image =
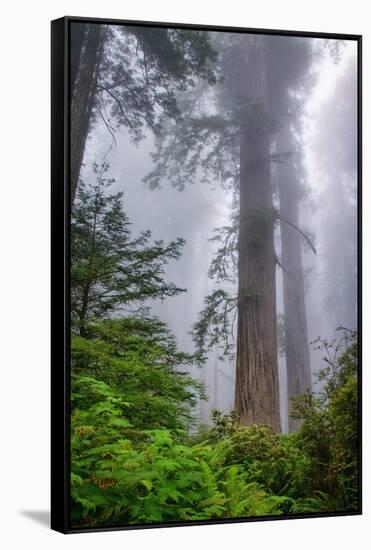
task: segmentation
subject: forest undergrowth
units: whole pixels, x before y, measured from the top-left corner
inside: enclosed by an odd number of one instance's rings
[[[356,510],[358,503],[357,382],[357,346],[355,341],[342,353],[336,363],[326,362],[321,374],[323,388],[317,393],[309,392],[296,399],[295,408],[297,416],[303,419],[300,431],[292,434],[275,433],[268,427],[261,425],[242,426],[234,413],[224,414],[216,410],[212,413],[212,427],[196,426],[191,415],[191,408],[203,390],[200,384],[175,368],[177,358],[173,340],[165,325],[156,320],[132,319],[96,323],[91,329],[90,339],[73,336],[72,353],[73,358],[71,444],[72,520],[74,527],[168,522]]]
[[[356,511],[358,506],[357,334],[349,331],[337,341],[318,340],[315,345],[323,355],[323,368],[319,374],[319,392],[310,391],[295,398],[292,413],[303,422],[298,432],[288,434],[276,433],[265,425],[243,425],[234,410],[226,414],[213,410],[210,427],[198,425],[196,404],[207,397],[203,384],[189,375],[190,365],[203,366],[204,358],[198,353],[192,354],[179,351],[175,337],[164,322],[153,316],[148,305],[148,299],[164,299],[186,291],[165,280],[165,265],[180,258],[184,240],[169,241],[153,240],[150,230],[133,237],[129,220],[122,207],[122,193],[111,195],[108,191],[114,180],[107,178],[108,164],[93,167],[97,182],[88,186],[80,182],[71,222],[71,473],[72,527],[86,527],[188,521],[308,513]]]

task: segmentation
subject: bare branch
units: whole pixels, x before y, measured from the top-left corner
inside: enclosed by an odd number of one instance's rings
[[[106,92],[111,97],[112,97],[117,104],[122,115],[129,127],[130,128],[132,129],[132,124],[130,120],[127,116],[124,110],[120,100],[111,92],[109,88],[99,85],[99,89]]]
[[[280,221],[285,223],[297,230],[303,237],[305,240],[307,242],[314,253],[316,255],[317,253],[315,248],[313,244],[307,235],[298,227],[294,224],[285,219],[284,219],[278,214],[277,213],[277,217]]]

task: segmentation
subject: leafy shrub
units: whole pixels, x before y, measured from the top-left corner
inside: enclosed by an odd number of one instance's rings
[[[247,472],[235,465],[215,468],[214,451],[213,447],[204,443],[191,446],[180,443],[186,434],[180,430],[136,430],[126,416],[132,405],[106,384],[89,377],[79,377],[74,383],[73,403],[83,408],[74,407],[72,417],[71,451],[72,459],[72,475],[71,479],[74,526],[110,525],[124,523],[138,523],[189,520],[202,520],[221,517],[282,514],[289,499],[268,494],[258,483],[249,481]]]
[[[122,396],[128,404],[126,415],[132,424],[143,429],[172,428],[176,429],[185,428],[192,420],[191,411],[199,397],[204,397],[204,391],[201,383],[191,378],[184,370],[184,366],[196,362],[192,355],[178,352],[174,338],[165,325],[156,319],[135,317],[118,320],[105,320],[89,325],[89,338],[73,335],[72,340],[72,369],[75,378],[88,376],[107,384]],[[92,385],[84,394],[89,402],[92,398]],[[81,403],[75,392],[73,406],[79,407]],[[98,393],[96,399],[100,398]]]
[[[211,463],[216,467],[233,464],[240,465],[250,481],[258,483],[273,494],[284,495],[295,498],[304,493],[307,489],[308,482],[305,476],[306,466],[306,457],[300,452],[295,443],[295,436],[276,435],[269,427],[253,425],[247,427],[241,426],[229,437],[222,439],[216,445],[212,454]]]
[[[313,495],[320,495],[320,500],[325,501],[324,507],[325,511],[334,510],[355,510],[358,506],[358,413],[357,350],[356,335],[353,334],[351,342],[347,341],[347,347],[339,356],[327,354],[326,367],[320,373],[320,378],[324,383],[322,391],[317,395],[309,393],[296,399],[295,406],[296,414],[305,420],[297,438],[299,451],[308,457],[309,463],[308,475],[312,481],[311,486]],[[328,352],[333,344],[323,341],[320,346]],[[335,351],[339,350],[338,344]]]
[[[192,436],[188,434],[190,407],[200,387],[186,375],[180,375],[175,368],[180,357],[164,329],[132,319],[125,322],[98,323],[91,328],[91,340],[75,336],[73,343],[74,370],[72,380],[71,466],[72,520],[74,526],[89,526],[198,520],[229,517],[264,516],[287,514],[314,513],[356,509],[358,492],[358,468],[356,347],[351,346],[340,356],[335,368],[328,370],[323,376],[324,385],[320,394],[308,393],[295,400],[296,413],[303,419],[302,429],[296,434],[278,434],[262,425],[241,426],[234,412],[226,415],[213,411],[214,426]]]

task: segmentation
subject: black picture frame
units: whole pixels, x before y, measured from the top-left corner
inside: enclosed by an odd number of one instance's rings
[[[51,22],[51,528],[62,533],[71,533],[201,525],[311,518],[362,514],[362,315],[362,36],[354,34],[325,33],[302,31],[259,29],[250,28],[156,22],[66,16]],[[86,528],[72,528],[70,520],[70,377],[70,314],[69,303],[70,281],[70,163],[70,48],[70,27],[73,22],[182,29],[187,29],[241,33],[348,40],[357,42],[357,78],[358,156],[357,160],[358,182],[358,242],[358,311],[359,371],[358,401],[359,467],[359,501],[357,510],[349,512],[305,513],[275,516],[228,518],[213,520],[199,520]]]

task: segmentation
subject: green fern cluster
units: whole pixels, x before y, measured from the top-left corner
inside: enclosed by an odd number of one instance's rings
[[[223,415],[217,411],[213,412],[214,428],[203,432],[203,438],[188,435],[183,413],[169,420],[165,405],[157,414],[165,413],[161,420],[165,426],[158,429],[159,416],[140,413],[139,401],[133,398],[134,389],[130,384],[108,383],[89,375],[77,374],[73,376],[71,443],[72,468],[71,489],[73,504],[72,522],[75,527],[199,520],[339,511],[356,509],[358,496],[355,429],[356,389],[354,370],[348,364],[355,359],[350,349],[346,351],[344,369],[348,369],[347,375],[331,390],[327,405],[318,406],[322,396],[303,396],[301,403],[303,426],[299,433],[287,435],[273,433],[267,426],[241,426],[235,414]],[[148,375],[145,369],[136,371],[141,399],[145,398],[143,391],[152,393],[155,380],[144,389],[144,381]],[[172,396],[165,392],[162,396],[164,403]],[[82,346],[77,345],[78,355],[81,361]],[[154,368],[153,375],[156,379],[158,369]],[[160,372],[159,387],[164,373]],[[165,375],[171,378],[171,370]]]
[[[164,279],[164,265],[179,257],[183,243],[181,239],[167,244],[161,241],[150,242],[150,232],[142,232],[136,240],[131,237],[129,221],[122,208],[120,194],[108,195],[105,190],[113,182],[104,176],[109,167],[105,164],[100,172],[96,167],[97,185],[80,186],[78,201],[74,207],[71,237],[72,281],[71,304],[73,327],[71,346],[71,474],[72,527],[82,527],[188,521],[358,509],[358,491],[357,351],[355,338],[336,361],[327,361],[321,374],[323,390],[320,395],[309,393],[297,399],[293,410],[303,421],[300,432],[289,436],[275,433],[265,426],[241,426],[235,413],[224,415],[218,411],[212,413],[213,427],[198,427],[192,413],[198,400],[206,398],[203,385],[189,376],[189,365],[201,366],[206,345],[205,330],[211,327],[208,338],[224,345],[224,353],[228,352],[228,342],[217,328],[219,319],[225,320],[236,308],[236,301],[224,294],[214,294],[206,309],[207,324],[201,319],[198,324],[200,354],[182,353],[166,324],[153,317],[145,304],[147,300],[175,295],[183,291]],[[256,246],[268,228],[266,216],[256,216],[254,223],[259,233]]]

